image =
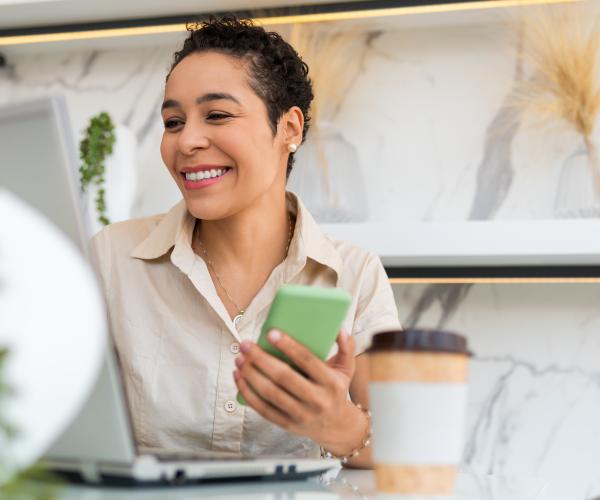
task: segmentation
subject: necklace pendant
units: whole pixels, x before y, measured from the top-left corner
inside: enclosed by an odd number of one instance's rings
[[[237,329],[238,324],[241,320],[243,316],[244,312],[245,311],[240,311],[240,313],[235,316],[233,320],[234,326]]]

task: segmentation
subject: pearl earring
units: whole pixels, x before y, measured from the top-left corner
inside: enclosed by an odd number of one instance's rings
[[[295,153],[297,150],[297,145],[294,143],[290,143],[288,146],[288,151],[291,153]]]

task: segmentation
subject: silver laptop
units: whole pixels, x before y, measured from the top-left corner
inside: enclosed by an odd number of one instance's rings
[[[178,484],[237,479],[282,479],[303,478],[318,474],[339,465],[339,461],[322,459],[268,458],[255,459],[209,452],[195,454],[174,452],[165,454],[140,453],[135,444],[130,416],[115,351],[108,341],[103,365],[94,390],[73,423],[45,454],[45,465],[70,479],[93,483],[134,484]],[[19,168],[0,169],[0,186],[9,190],[42,212],[52,221],[87,255],[87,233],[84,223],[82,198],[78,184],[77,158],[65,101],[60,97],[51,97],[0,108],[0,157],[5,165],[19,166]]]

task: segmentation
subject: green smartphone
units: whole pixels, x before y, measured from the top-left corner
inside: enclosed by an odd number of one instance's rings
[[[324,360],[335,342],[351,302],[351,295],[343,289],[298,285],[285,285],[279,288],[272,303],[266,320],[261,329],[260,335],[257,343],[262,349],[289,364],[295,368],[291,360],[269,342],[267,338],[268,332],[273,329],[278,329],[305,346],[320,359]],[[237,399],[239,403],[246,404],[242,396],[238,392]]]

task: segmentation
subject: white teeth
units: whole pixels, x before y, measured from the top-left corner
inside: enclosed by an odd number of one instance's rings
[[[186,172],[185,175],[186,180],[191,181],[200,181],[204,179],[219,177],[225,173],[226,173],[227,169],[212,169],[210,170],[195,172]]]

